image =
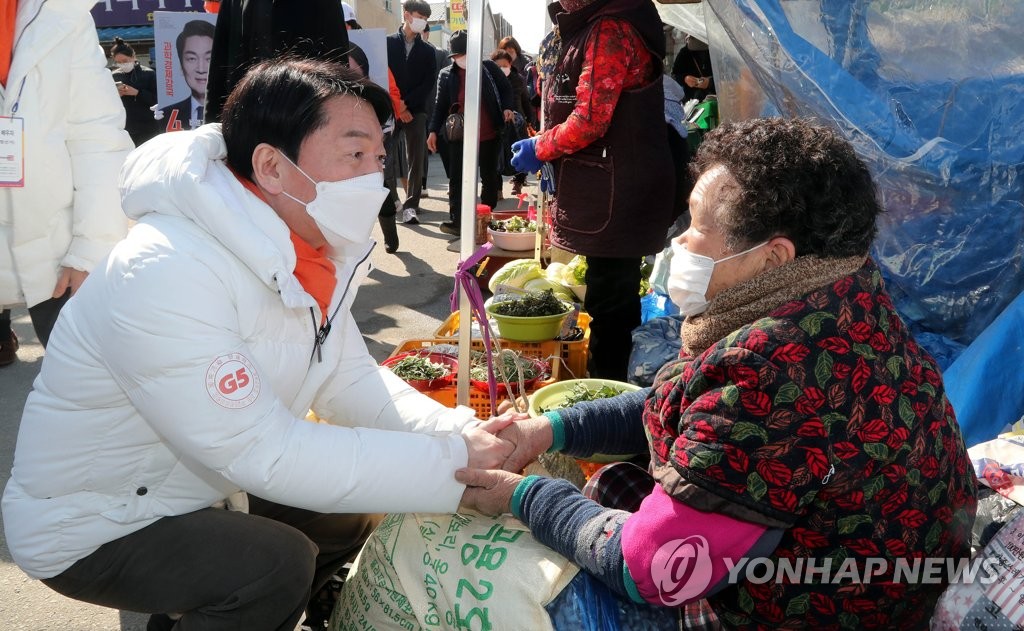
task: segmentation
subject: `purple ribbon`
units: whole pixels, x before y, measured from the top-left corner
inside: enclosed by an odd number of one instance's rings
[[[459,262],[455,275],[455,286],[451,295],[450,303],[452,312],[459,311],[459,292],[460,286],[470,301],[471,316],[475,316],[480,325],[485,349],[485,358],[487,366],[489,390],[492,416],[497,408],[497,399],[496,395],[497,383],[494,374],[491,346],[491,334],[489,320],[484,306],[484,302],[477,279],[472,272],[472,268],[485,258],[492,248],[492,244],[488,242],[484,244],[467,259]],[[471,331],[472,317],[469,323],[460,322],[460,327],[469,326]]]

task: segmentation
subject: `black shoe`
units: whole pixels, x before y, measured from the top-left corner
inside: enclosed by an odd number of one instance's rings
[[[16,358],[16,353],[19,347],[19,341],[12,329],[7,339],[0,341],[0,366],[4,366],[12,364]]]
[[[440,231],[446,234],[456,236],[460,236],[459,228],[456,223],[450,221],[448,222],[444,222],[439,225]]]

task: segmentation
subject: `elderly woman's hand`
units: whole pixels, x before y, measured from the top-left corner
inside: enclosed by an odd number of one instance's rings
[[[504,471],[484,470],[466,468],[455,471],[455,477],[458,482],[468,485],[460,503],[460,507],[471,509],[486,515],[498,515],[510,512],[512,496],[516,488],[523,478],[522,476]]]
[[[515,446],[513,450],[501,467],[506,471],[517,473],[523,470],[525,466],[550,448],[553,442],[553,433],[550,422],[546,417],[522,419],[510,424],[499,432],[497,436]]]

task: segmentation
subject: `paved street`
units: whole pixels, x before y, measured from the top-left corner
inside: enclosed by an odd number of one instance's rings
[[[448,301],[453,284],[452,277],[459,254],[447,251],[451,237],[438,232],[437,224],[447,219],[446,181],[439,158],[433,156],[430,163],[429,198],[423,200],[420,226],[398,226],[401,244],[397,255],[385,254],[379,229],[375,228],[375,238],[380,243],[372,256],[375,269],[361,289],[354,308],[354,314],[372,355],[379,360],[387,357],[395,346],[404,339],[431,336],[449,313]],[[63,597],[25,576],[12,562],[4,540],[0,536],[0,630],[7,631],[143,631],[147,616],[83,604]],[[22,406],[42,362],[43,350],[35,338],[26,309],[14,310],[14,328],[21,342],[17,363],[0,370],[0,489],[8,481]],[[512,207],[513,201],[499,202],[499,209]]]

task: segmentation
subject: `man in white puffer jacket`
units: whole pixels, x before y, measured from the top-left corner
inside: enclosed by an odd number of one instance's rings
[[[509,419],[477,423],[470,408],[447,409],[416,391],[371,359],[349,310],[357,288],[369,269],[370,232],[383,198],[381,121],[387,118],[391,101],[382,89],[348,79],[349,71],[331,63],[310,60],[265,62],[254,67],[230,95],[221,125],[156,137],[131,154],[122,173],[123,207],[138,222],[64,309],[23,415],[11,478],[2,497],[4,525],[11,556],[27,573],[67,596],[113,607],[157,614],[182,613],[176,629],[293,629],[311,592],[354,553],[369,533],[367,512],[454,512],[465,488],[452,477],[458,467],[497,467],[512,448],[494,436]],[[250,514],[211,508],[241,491],[250,493]],[[156,614],[149,628],[169,628],[173,619]],[[310,408],[330,425],[303,420]]]

